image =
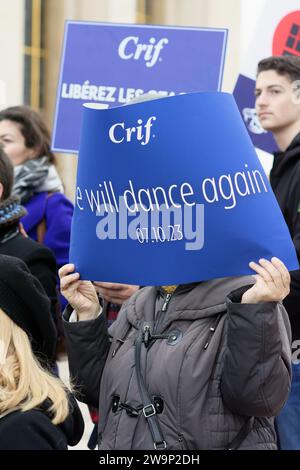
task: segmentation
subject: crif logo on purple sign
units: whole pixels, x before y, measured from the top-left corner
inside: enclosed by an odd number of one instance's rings
[[[74,153],[78,152],[82,117],[82,103],[93,102],[103,109],[119,106],[123,105],[143,93],[157,93],[161,96],[171,96],[187,92],[210,91],[221,91],[227,36],[227,29],[165,27],[142,25],[127,25],[86,22],[74,22],[70,21],[66,24],[57,97],[52,146],[52,150]],[[111,136],[118,143],[131,139],[131,135],[121,123],[111,131]],[[142,134],[134,136],[145,146],[153,122],[149,121],[147,128],[145,123],[137,123],[136,127]]]
[[[128,36],[123,39],[120,44],[118,50],[119,55],[121,59],[126,60],[133,59],[138,61],[141,57],[145,62],[146,67],[152,67],[156,64],[158,60],[161,61],[160,53],[165,44],[168,44],[169,40],[166,38],[161,38],[158,42],[154,37],[150,37],[149,44],[145,44],[139,43],[139,36]]]

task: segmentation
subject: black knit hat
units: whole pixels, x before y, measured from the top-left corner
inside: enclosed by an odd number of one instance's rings
[[[40,359],[52,358],[54,353],[55,344],[54,339],[56,334],[54,322],[52,318],[50,307],[50,302],[42,286],[36,277],[31,274],[24,262],[17,258],[0,254],[0,308],[20,327],[27,333],[30,339],[33,350],[39,355]]]

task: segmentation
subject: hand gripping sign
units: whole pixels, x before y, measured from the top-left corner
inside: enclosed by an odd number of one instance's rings
[[[292,270],[298,268],[296,254],[285,223],[266,177],[257,157],[232,95],[223,93],[209,92],[182,95],[104,110],[88,104],[84,109],[78,167],[75,210],[73,220],[70,258],[83,279],[150,285],[161,285],[185,283],[213,278],[249,274],[248,261],[277,256]]]

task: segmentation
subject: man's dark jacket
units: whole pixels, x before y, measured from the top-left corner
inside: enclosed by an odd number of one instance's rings
[[[300,132],[293,140],[285,152],[278,152],[274,154],[274,161],[270,176],[270,182],[290,232],[290,234],[296,249],[299,262],[300,262]],[[291,324],[293,340],[300,339],[300,270],[291,272],[291,289],[290,293],[286,298],[283,303],[288,312]]]

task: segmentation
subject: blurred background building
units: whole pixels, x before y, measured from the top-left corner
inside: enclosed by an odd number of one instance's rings
[[[64,28],[65,20],[79,20],[121,23],[132,23],[183,26],[224,27],[229,29],[229,34],[222,90],[232,92],[239,70],[239,65],[248,45],[263,2],[258,0],[112,0],[0,0],[0,108],[7,106],[25,103],[41,111],[52,129]],[[58,169],[65,184],[67,196],[74,200],[74,192],[77,156],[59,154],[57,159]]]

